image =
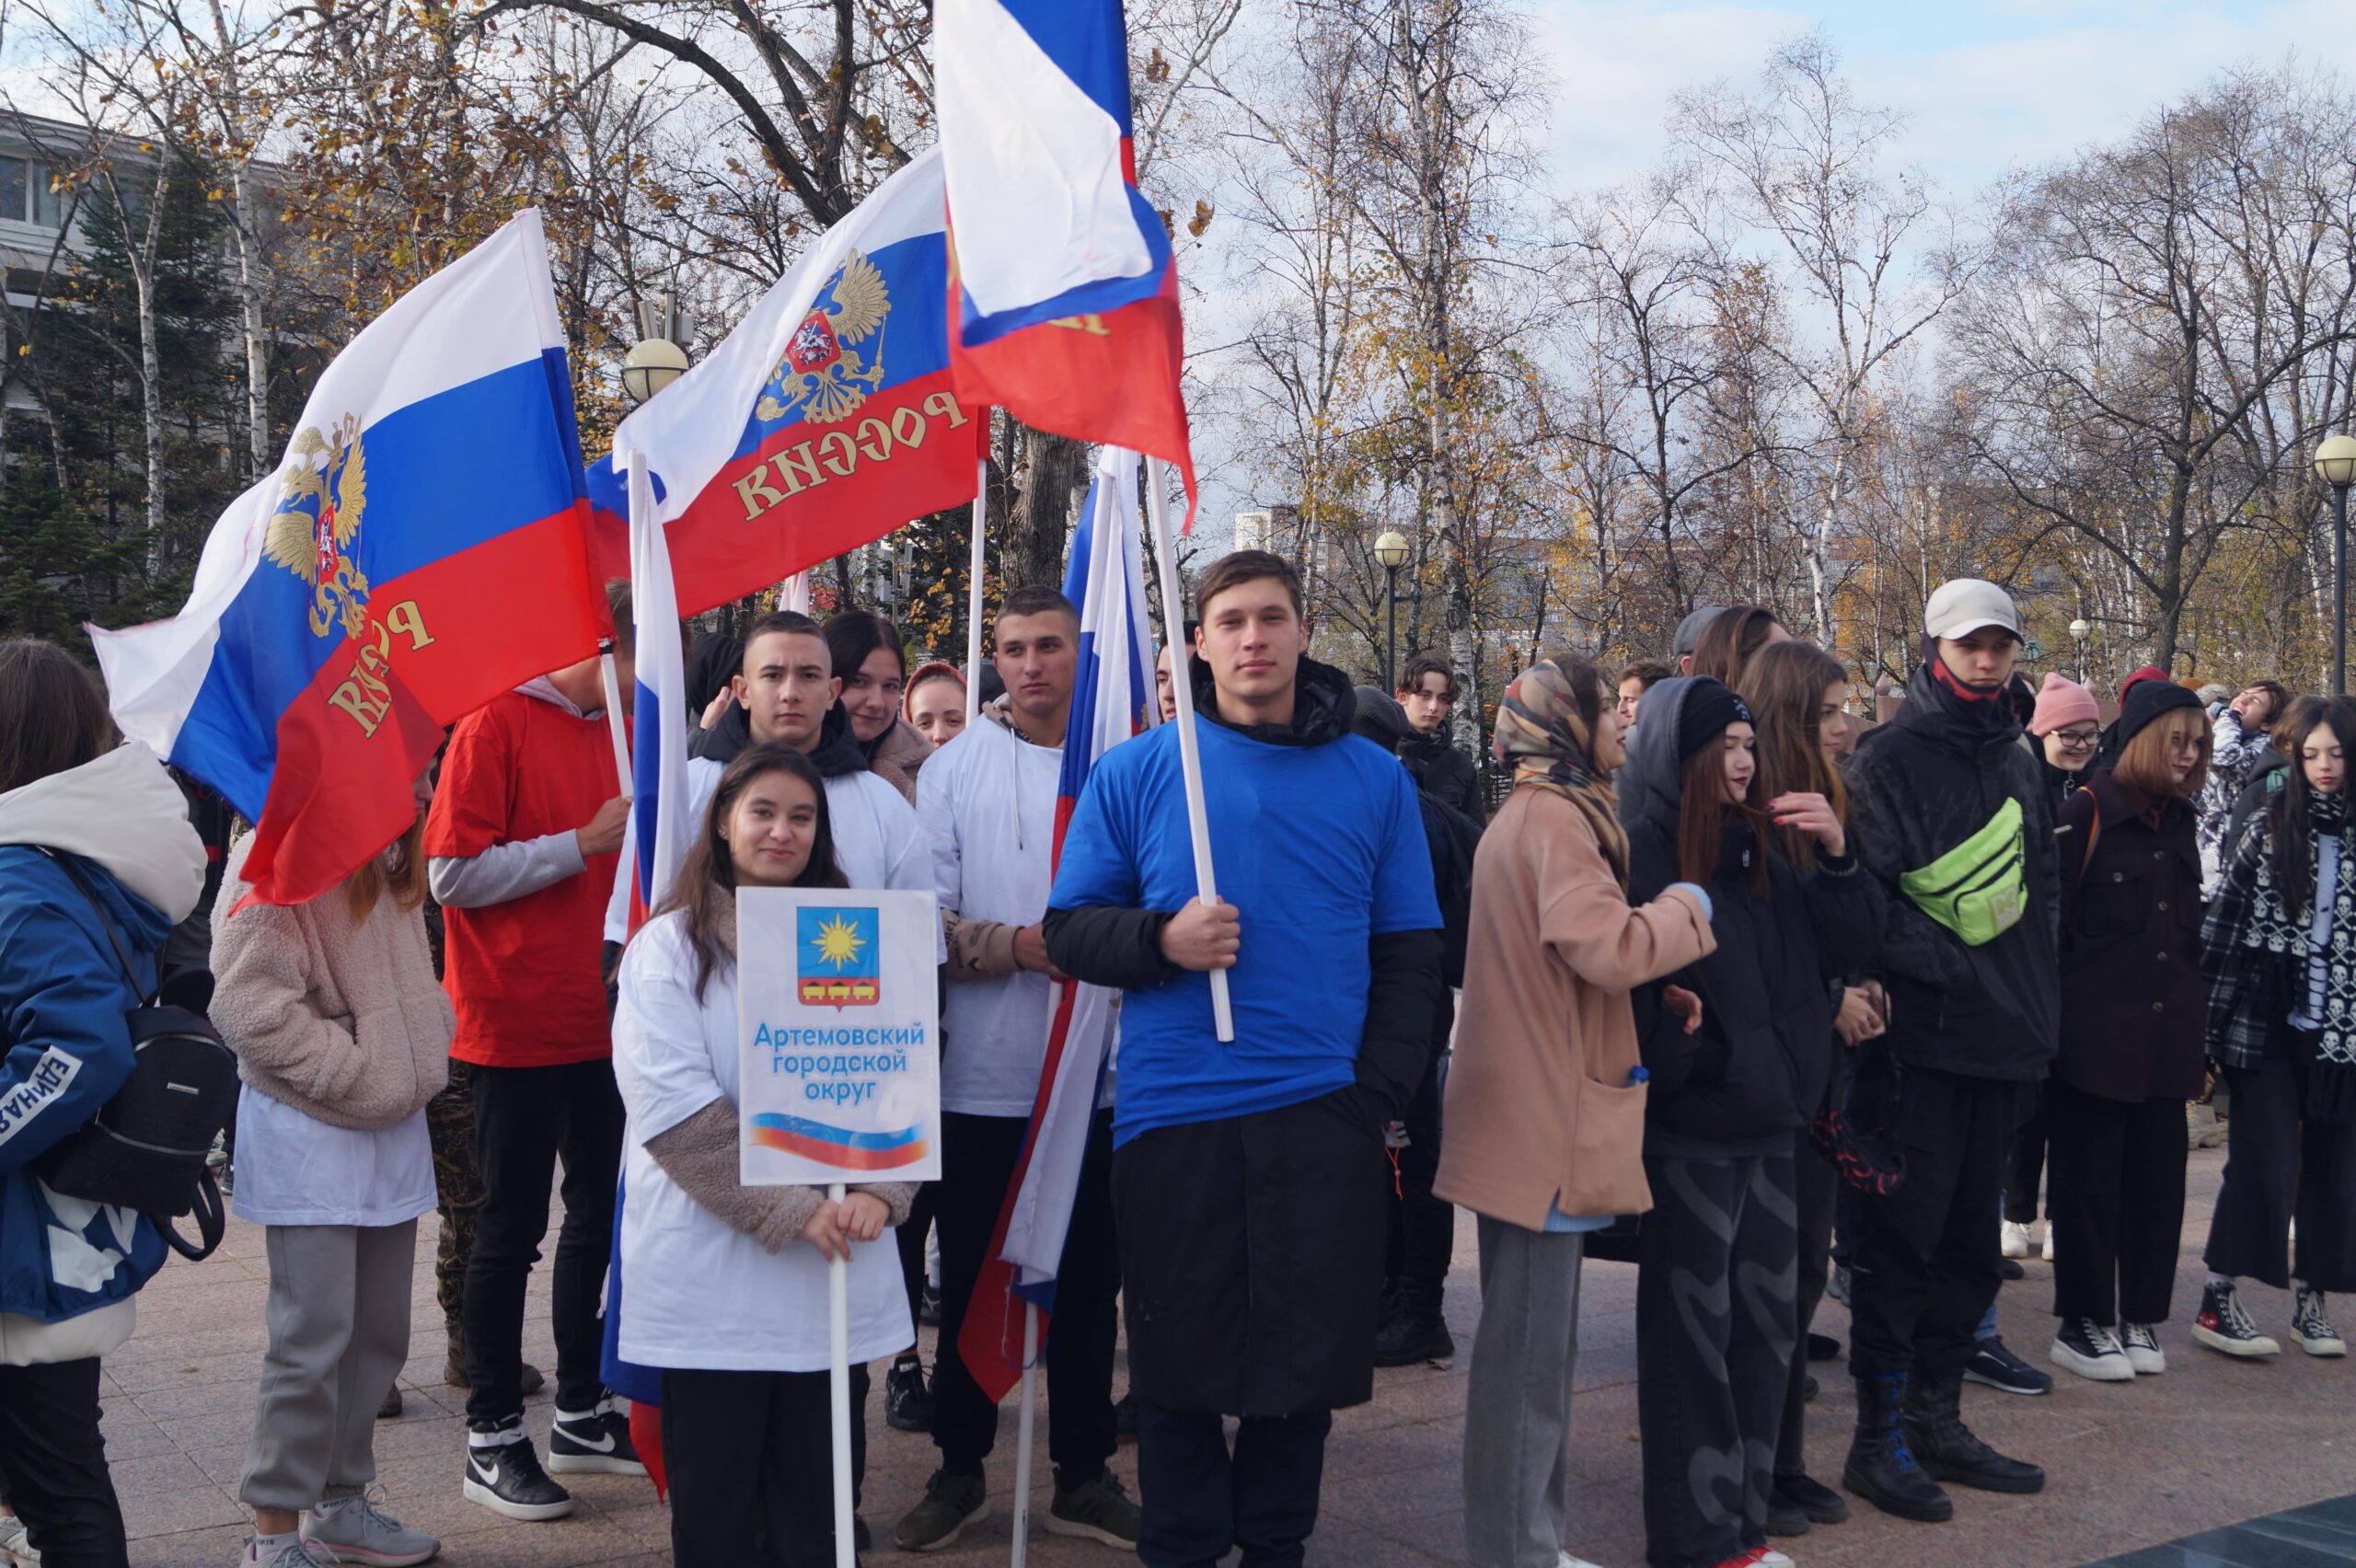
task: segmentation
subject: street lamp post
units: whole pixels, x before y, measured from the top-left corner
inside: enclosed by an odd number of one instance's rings
[[[642,337],[629,352],[621,370],[624,393],[634,407],[645,403],[687,371],[690,363],[682,345],[693,333],[694,319],[680,306],[676,295],[665,290],[639,302],[636,310]]]
[[[2315,458],[2316,472],[2334,491],[2334,627],[2333,696],[2346,696],[2347,657],[2347,574],[2348,495],[2351,483],[2356,483],[2356,437],[2343,433],[2329,437],[2319,444]]]
[[[1386,689],[1396,692],[1395,646],[1396,642],[1396,578],[1413,553],[1409,541],[1396,531],[1385,531],[1375,542],[1372,554],[1386,571],[1386,637],[1384,651],[1384,679]]]
[[[2085,643],[2092,630],[2092,625],[2084,617],[2074,619],[2069,624],[2068,630],[2075,644],[2077,666],[2077,681],[2083,686],[2086,677],[2085,656]]]

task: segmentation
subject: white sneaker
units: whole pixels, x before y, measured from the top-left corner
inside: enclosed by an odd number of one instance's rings
[[[1558,1568],[1599,1568],[1596,1564],[1576,1557],[1565,1551],[1561,1552],[1558,1559]]]
[[[1795,1559],[1771,1547],[1762,1547],[1756,1550],[1750,1560],[1755,1568],[1796,1568]]]
[[[2004,1258],[2024,1259],[2029,1256],[2033,1224],[2006,1220],[2002,1223],[2001,1252]]]
[[[30,1546],[28,1528],[20,1518],[13,1515],[0,1515],[0,1565],[12,1565],[16,1568],[40,1568],[40,1559],[39,1552]]]
[[[2084,1319],[2067,1322],[2050,1348],[2050,1359],[2056,1365],[2089,1380],[2131,1382],[2137,1373],[2110,1328]]]
[[[2122,1325],[2119,1337],[2122,1349],[2135,1373],[2142,1375],[2160,1375],[2166,1371],[2165,1356],[2157,1341],[2154,1326],[2146,1324],[2128,1323]]]
[[[2047,1220],[2042,1244],[2042,1258],[2050,1262],[2055,1259],[2055,1239],[2052,1221]]]

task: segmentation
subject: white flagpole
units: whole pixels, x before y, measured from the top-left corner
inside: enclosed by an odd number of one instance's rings
[[[630,749],[624,719],[614,640],[602,638],[599,647],[603,696],[617,769],[618,795],[628,796],[633,792],[633,772]],[[642,525],[642,506],[652,504],[651,488],[641,483],[643,467],[642,455],[633,449],[625,454],[625,467],[629,474],[629,523],[633,529]],[[642,503],[641,490],[647,493]]]
[[[1200,900],[1207,905],[1218,901],[1207,816],[1195,708],[1185,659],[1187,651],[1178,648],[1184,620],[1173,547],[1166,514],[1161,461],[1148,457],[1147,505],[1152,528],[1161,585],[1163,642],[1172,648],[1172,673],[1189,828]],[[1234,1032],[1226,971],[1217,968],[1208,972],[1217,1040],[1232,1043]]]
[[[837,1568],[857,1568],[853,1494],[849,1362],[848,1321],[848,1261],[838,1256],[828,1261],[832,1472]],[[827,1197],[839,1207],[846,1198],[846,1184],[837,1182],[827,1186]]]
[[[1024,1568],[1027,1557],[1028,1521],[1030,1513],[1036,1401],[1036,1376],[1034,1366],[1038,1352],[1038,1309],[1035,1304],[1025,1301],[1022,1378],[1019,1412],[1019,1436],[1013,1505],[1011,1568]]]
[[[971,725],[978,714],[980,681],[979,671],[982,655],[982,625],[984,607],[985,532],[987,461],[987,456],[976,459],[976,493],[971,511],[967,656],[965,672],[965,722]]]

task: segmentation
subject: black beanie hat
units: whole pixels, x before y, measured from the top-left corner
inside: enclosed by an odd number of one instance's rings
[[[2116,747],[2122,749],[2141,730],[2168,711],[2178,709],[2200,709],[2201,706],[2196,693],[2164,678],[2137,681],[2126,693],[2115,728]]]
[[[1734,722],[1754,722],[1752,713],[1739,697],[1715,677],[1693,677],[1690,689],[1684,695],[1679,719],[1678,756],[1680,767],[1697,752],[1715,742]]]

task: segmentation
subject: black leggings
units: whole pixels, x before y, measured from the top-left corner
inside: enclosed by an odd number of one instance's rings
[[[674,1562],[681,1568],[763,1563],[773,1568],[831,1568],[835,1562],[829,1373],[734,1372],[668,1369],[663,1373],[663,1449],[670,1486]],[[864,1465],[865,1425],[857,1413],[867,1391],[868,1369],[859,1364],[850,1370],[851,1439],[854,1477]]]
[[[99,1424],[99,1359],[90,1357],[69,1362],[25,1366],[0,1366],[0,1493],[24,1522],[46,1568],[123,1568],[127,1563],[125,1525],[107,1466]]]

